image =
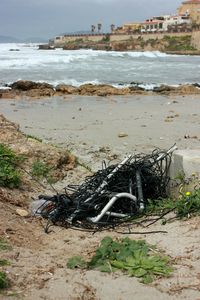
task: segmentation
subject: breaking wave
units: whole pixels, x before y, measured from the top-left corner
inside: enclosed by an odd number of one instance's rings
[[[0,44],[0,68],[1,80],[6,83],[16,81],[20,78],[24,80],[43,81],[48,82],[54,85],[56,82],[79,86],[86,83],[103,84],[108,84],[116,86],[120,88],[133,82],[140,82],[146,89],[150,89],[155,85],[159,85],[164,83],[170,85],[183,83],[187,82],[191,83],[198,82],[200,77],[200,57],[169,55],[158,51],[136,52],[100,51],[82,49],[78,50],[64,50],[60,49],[52,50],[38,50],[38,44]]]

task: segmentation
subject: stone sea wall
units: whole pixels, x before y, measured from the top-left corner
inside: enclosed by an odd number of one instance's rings
[[[124,51],[131,50],[156,51],[154,50],[164,51],[168,50],[170,51],[173,49],[165,49],[166,39],[166,36],[170,38],[176,40],[182,40],[187,39],[186,46],[182,48],[178,47],[172,50],[189,51],[200,51],[200,30],[196,31],[188,32],[174,32],[170,33],[164,32],[165,33],[127,34],[112,34],[104,35],[106,34],[86,35],[72,35],[60,37],[59,39],[55,39],[50,44],[55,47],[63,47],[67,50],[86,48],[104,50],[109,50]],[[120,47],[117,46],[120,44]],[[163,41],[165,44],[164,46]]]

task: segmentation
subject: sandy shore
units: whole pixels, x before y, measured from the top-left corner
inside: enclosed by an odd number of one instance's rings
[[[200,266],[199,245],[200,241],[199,230],[200,218],[196,217],[191,219],[168,223],[164,226],[158,222],[147,228],[140,226],[133,225],[133,234],[127,237],[134,239],[144,239],[151,244],[155,245],[171,257],[174,269],[172,276],[168,278],[157,278],[151,285],[144,285],[135,278],[129,278],[121,273],[107,274],[96,271],[70,270],[65,266],[68,258],[74,255],[83,255],[86,259],[94,253],[102,238],[109,235],[114,238],[123,238],[127,235],[113,231],[99,232],[95,234],[87,232],[80,232],[53,226],[51,234],[45,234],[42,225],[33,217],[23,218],[16,214],[16,205],[0,200],[0,236],[6,238],[13,247],[6,252],[1,252],[3,258],[11,261],[11,265],[7,267],[8,276],[13,279],[10,294],[0,295],[1,299],[21,299],[33,300],[38,299],[59,300],[135,300],[162,299],[183,300],[200,299]],[[157,147],[168,148],[176,142],[179,148],[200,148],[200,96],[173,97],[155,96],[95,97],[68,96],[38,100],[0,100],[0,112],[10,120],[19,123],[21,128],[25,133],[37,136],[49,143],[54,143],[64,147],[68,147],[93,169],[100,168],[102,159],[119,159],[127,153],[138,151],[148,152]],[[75,168],[66,176],[64,184],[68,184],[73,179],[74,183],[88,174]],[[18,133],[17,128],[10,143],[17,144],[18,140]],[[147,230],[165,231],[167,233],[147,234]],[[21,146],[25,148],[25,141]],[[41,223],[46,224],[46,220]]]
[[[42,138],[45,142],[55,143],[70,149],[86,163],[95,168],[99,168],[103,159],[121,158],[128,153],[141,152],[148,152],[157,147],[165,149],[176,143],[179,149],[184,149],[189,148],[196,149],[200,148],[200,95],[180,96],[139,96],[116,96],[104,97],[73,96],[57,97],[39,100],[0,100],[0,111],[9,119],[20,124],[21,129],[26,133]]]

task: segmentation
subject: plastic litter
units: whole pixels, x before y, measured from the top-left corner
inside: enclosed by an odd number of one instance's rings
[[[114,226],[118,224],[126,221],[145,209],[148,204],[149,199],[154,200],[160,197],[166,197],[168,184],[170,179],[168,174],[172,152],[178,148],[174,145],[167,151],[163,151],[156,149],[149,155],[143,154],[130,155],[117,165],[105,166],[92,176],[86,178],[84,183],[80,185],[70,185],[65,188],[65,193],[50,196],[40,195],[39,200],[35,201],[32,210],[35,214],[40,215],[48,220],[46,231],[51,224],[61,225],[67,227],[72,227],[88,229],[104,227],[112,225]]]

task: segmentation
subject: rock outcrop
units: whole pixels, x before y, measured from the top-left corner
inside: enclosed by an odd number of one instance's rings
[[[37,99],[44,97],[60,96],[65,95],[72,95],[95,96],[101,96],[103,97],[115,95],[126,95],[145,94],[143,95],[154,93],[166,95],[175,94],[179,95],[200,94],[200,89],[198,84],[191,84],[181,85],[176,87],[174,86],[162,85],[158,87],[154,87],[153,89],[148,91],[138,83],[134,83],[127,87],[123,87],[123,85],[119,88],[110,85],[104,84],[97,85],[93,84],[84,84],[79,87],[75,87],[71,85],[67,85],[63,84],[57,85],[55,88],[51,85],[47,83],[41,83],[29,81],[24,81],[20,80],[10,85],[10,89],[6,90],[4,89],[0,90],[0,98],[5,99],[16,99],[26,97]]]
[[[59,94],[77,94],[79,93],[79,89],[75,87],[70,85],[60,84],[61,85],[57,85],[55,88],[56,93]]]
[[[79,94],[82,95],[87,95],[91,96],[95,95],[100,96],[120,95],[125,95],[130,94],[130,89],[128,88],[121,88],[123,89],[116,88],[112,86],[108,85],[100,85],[87,84],[80,86],[79,90]]]
[[[53,96],[54,92],[54,87],[48,83],[42,82],[43,83],[30,81],[22,80],[18,80],[20,81],[15,82],[9,86],[11,89],[17,92],[17,94],[22,93],[24,92],[25,96],[32,97],[46,97]]]
[[[153,90],[154,93],[162,94],[167,95],[173,94],[182,95],[199,94],[200,94],[200,88],[198,88],[198,86],[187,84],[185,85],[181,85],[176,87],[164,85],[162,85],[159,87],[155,87]]]

